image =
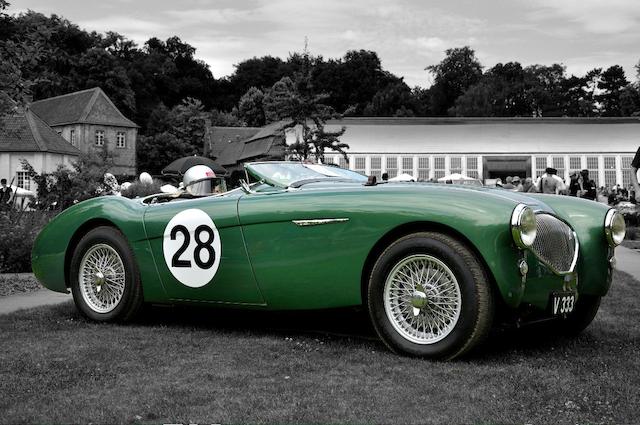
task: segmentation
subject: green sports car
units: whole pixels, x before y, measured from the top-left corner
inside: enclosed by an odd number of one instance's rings
[[[385,183],[349,177],[348,173],[327,174],[297,162],[257,162],[244,166],[253,183],[242,182],[242,187],[225,193],[198,197],[181,194],[161,194],[135,200],[110,195],[79,203],[57,216],[38,236],[32,254],[33,271],[45,287],[58,292],[72,292],[76,307],[86,316],[97,321],[126,321],[134,316],[143,303],[166,304],[192,303],[250,309],[323,309],[364,305],[380,338],[394,352],[436,359],[450,359],[464,354],[482,341],[494,323],[523,323],[553,319],[559,332],[578,333],[590,324],[610,286],[615,259],[614,250],[624,237],[625,227],[622,216],[601,203],[569,197],[520,193],[503,190],[439,184]]]

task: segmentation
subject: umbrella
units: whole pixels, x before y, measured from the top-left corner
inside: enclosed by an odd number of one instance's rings
[[[227,175],[227,170],[210,158],[195,155],[181,158],[174,161],[164,168],[161,172],[163,175],[170,176],[180,177],[190,168],[196,165],[204,165],[210,167],[216,175]]]
[[[456,184],[472,185],[477,186],[483,186],[479,179],[472,178],[458,173],[454,173],[440,178],[439,177],[438,182],[448,182]]]
[[[13,192],[13,195],[19,197],[26,197],[35,198],[36,195],[35,192],[13,185],[10,186]]]
[[[412,175],[405,173],[403,173],[399,175],[388,180],[390,182],[406,182],[415,181],[414,177]]]

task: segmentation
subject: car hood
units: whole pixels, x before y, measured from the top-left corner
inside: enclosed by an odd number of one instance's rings
[[[456,185],[437,183],[401,182],[392,182],[375,185],[375,188],[382,191],[390,191],[415,192],[417,196],[450,192],[453,197],[464,197],[465,193],[472,194],[474,198],[486,198],[486,202],[499,201],[516,204],[521,203],[527,205],[537,212],[542,211],[551,213],[555,213],[554,209],[550,206],[542,199],[545,195],[517,192],[496,188],[480,187],[465,185]],[[371,189],[375,189],[356,182],[339,182],[321,182],[308,184],[301,187],[302,190],[339,190],[354,189],[358,188],[363,191]],[[557,196],[555,195],[546,195],[547,196]]]

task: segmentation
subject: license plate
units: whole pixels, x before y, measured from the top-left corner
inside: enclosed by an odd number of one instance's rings
[[[552,315],[561,315],[570,314],[574,309],[575,305],[576,297],[575,293],[571,292],[561,292],[557,293],[552,293],[551,298]]]

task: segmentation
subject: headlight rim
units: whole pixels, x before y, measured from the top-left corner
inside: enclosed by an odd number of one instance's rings
[[[519,203],[514,209],[511,216],[511,231],[514,242],[521,249],[529,249],[535,242],[537,234],[536,226],[533,227],[532,236],[523,238],[524,233],[522,228],[522,224],[525,214],[531,214],[535,220],[536,216],[532,208],[525,204]],[[527,243],[527,239],[531,239],[531,243]]]
[[[607,241],[610,247],[614,248],[620,245],[623,241],[626,234],[626,224],[624,221],[624,217],[615,209],[612,208],[607,211],[604,222],[604,230]],[[622,221],[624,230],[620,239],[618,243],[616,240],[616,235],[614,235],[613,229],[614,221],[618,216]]]

